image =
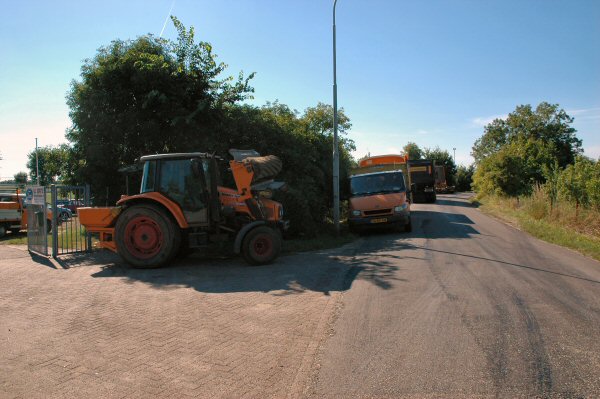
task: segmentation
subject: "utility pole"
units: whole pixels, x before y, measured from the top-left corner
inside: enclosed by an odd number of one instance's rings
[[[453,155],[454,164],[456,165],[456,160],[455,155],[456,149],[454,146],[453,150],[454,154]]]
[[[36,170],[37,184],[39,187],[40,183],[39,170],[38,149],[38,138],[35,138],[36,142],[36,150],[35,148],[36,156]]]
[[[333,9],[333,106],[334,110],[333,123],[334,130],[333,151],[333,216],[336,235],[339,235],[340,229],[339,223],[340,219],[339,176],[339,159],[338,136],[338,126],[337,103],[337,92],[336,69],[336,30],[335,13],[337,0],[334,0]]]

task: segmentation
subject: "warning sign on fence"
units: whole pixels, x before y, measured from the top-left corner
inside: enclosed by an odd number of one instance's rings
[[[26,190],[26,202],[30,204],[37,205],[45,205],[46,200],[45,195],[45,190],[43,186],[29,186]]]

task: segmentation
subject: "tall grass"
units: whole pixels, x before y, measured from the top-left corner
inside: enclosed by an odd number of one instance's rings
[[[517,225],[524,230],[533,235],[544,240],[571,248],[600,260],[600,211],[595,208],[585,208],[573,202],[560,198],[551,201],[551,197],[543,186],[536,186],[530,196],[512,197],[493,196],[489,195],[477,199],[483,211],[491,214]]]

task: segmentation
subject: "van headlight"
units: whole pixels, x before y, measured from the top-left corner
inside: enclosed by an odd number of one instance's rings
[[[361,215],[361,211],[359,210],[353,210],[352,213],[353,216],[359,216]]]
[[[394,211],[398,213],[402,212],[406,210],[408,206],[408,204],[406,202],[402,204],[402,205],[394,207]]]

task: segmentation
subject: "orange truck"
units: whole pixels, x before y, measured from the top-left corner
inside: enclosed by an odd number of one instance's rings
[[[9,231],[14,234],[19,232],[19,231],[27,229],[28,218],[27,209],[28,207],[24,200],[26,197],[17,190],[14,193],[10,192],[0,193],[0,239]],[[50,232],[52,225],[52,212],[49,208],[46,212],[47,222],[46,220],[47,231]]]
[[[455,186],[448,186],[446,176],[447,169],[445,165],[435,165],[435,189],[436,193],[454,193],[455,189]]]
[[[284,220],[283,205],[271,199],[275,190],[286,190],[285,183],[272,180],[282,169],[282,162],[275,156],[262,156],[253,150],[229,150],[233,158],[228,164],[237,187],[230,188],[220,185],[219,164],[226,161],[212,154],[204,153],[184,153],[151,155],[140,157],[143,172],[140,194],[121,196],[115,207],[78,207],[80,221],[90,233],[97,233],[99,237],[98,246],[116,252],[133,267],[150,268],[163,266],[177,256],[216,242],[233,241],[234,253],[241,253],[247,262],[253,265],[268,264],[278,257],[282,243],[282,234],[288,227],[288,221]]]
[[[412,228],[409,197],[410,191],[410,181],[407,181],[407,166],[408,156],[402,155],[382,155],[365,158],[359,161],[359,167],[355,169],[350,177],[350,190],[348,223],[351,231],[356,232],[375,227],[391,226],[403,231],[410,232]]]

